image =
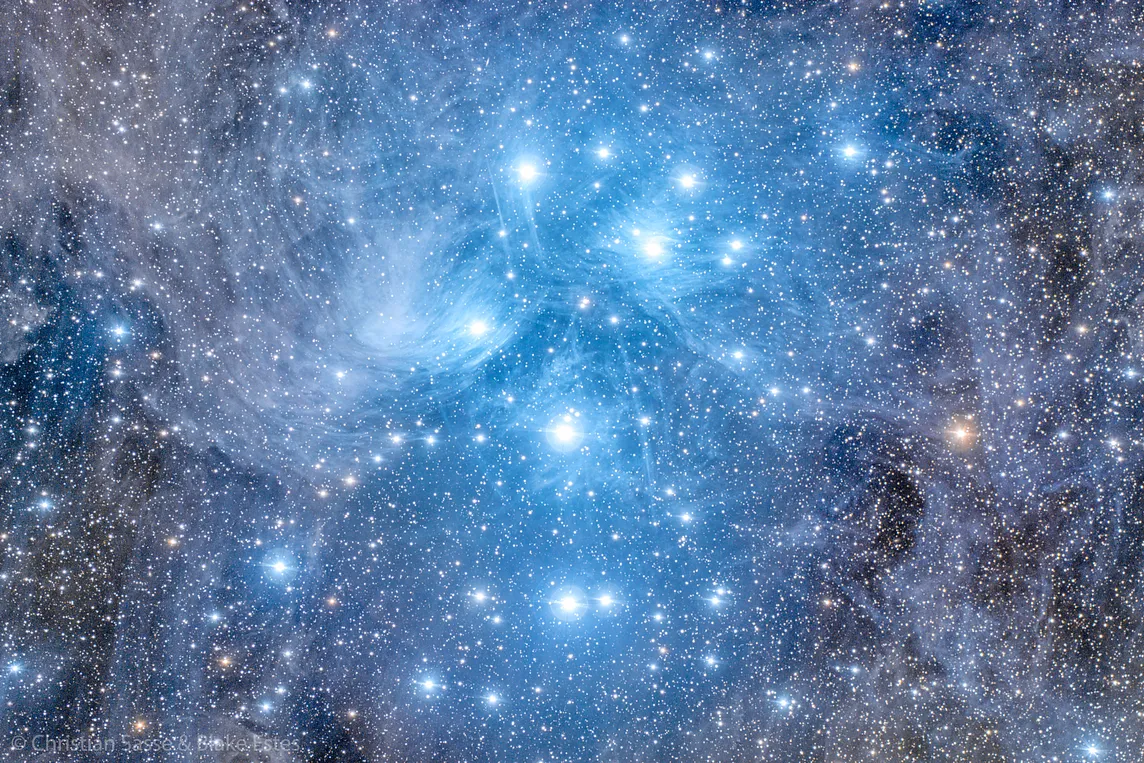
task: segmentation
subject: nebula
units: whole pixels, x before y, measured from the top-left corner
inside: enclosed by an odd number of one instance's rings
[[[470,3],[159,0],[48,3],[19,0],[3,13],[0,64],[0,623],[1,752],[14,760],[532,761],[1136,761],[1144,741],[1144,623],[1141,356],[1144,285],[1140,42],[1144,10],[1131,3],[863,2]]]

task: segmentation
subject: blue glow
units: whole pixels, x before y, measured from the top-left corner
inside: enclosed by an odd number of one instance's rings
[[[10,733],[160,742],[182,734],[266,739],[273,759],[564,761],[1130,760],[1142,747],[1144,611],[1144,128],[1140,3],[858,2],[665,2],[184,0],[25,2],[0,18],[7,55],[0,60],[0,580],[8,680],[0,685]]]

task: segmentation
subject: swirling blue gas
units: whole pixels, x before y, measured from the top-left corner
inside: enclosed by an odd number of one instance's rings
[[[101,760],[190,760],[258,750],[276,760],[450,761],[1135,760],[1141,745],[1141,413],[1140,109],[1134,53],[1144,19],[1136,7],[972,3],[407,3],[156,0],[120,3],[19,3],[1,21],[9,54],[0,57],[0,447],[3,748],[16,756],[66,752]]]

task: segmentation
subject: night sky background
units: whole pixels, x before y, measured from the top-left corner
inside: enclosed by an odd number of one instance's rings
[[[322,761],[574,763],[580,761],[1141,761],[1144,730],[1144,3],[900,0],[637,2],[378,0],[1,0],[0,28],[0,756],[13,761]],[[42,750],[44,740],[115,740],[116,750]],[[202,742],[256,740],[254,754]]]

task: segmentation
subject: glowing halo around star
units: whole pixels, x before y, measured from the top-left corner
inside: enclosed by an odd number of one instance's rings
[[[567,586],[557,590],[548,602],[551,611],[557,619],[564,621],[571,621],[576,620],[583,616],[587,610],[589,601],[583,590],[575,586]]]
[[[584,438],[584,433],[580,425],[577,414],[571,412],[554,419],[545,430],[546,439],[553,448],[560,451],[570,451],[576,449],[582,442]]]
[[[514,170],[518,183],[522,186],[527,187],[533,185],[542,177],[543,173],[539,163],[531,160],[522,161],[515,165]]]
[[[274,581],[287,581],[293,578],[297,571],[297,564],[291,555],[283,551],[277,551],[269,554],[265,557],[261,564],[265,577]]]

